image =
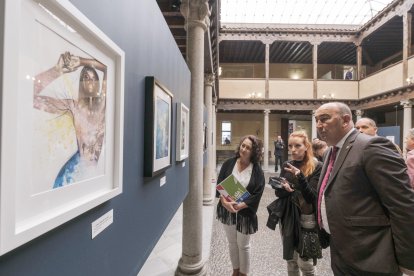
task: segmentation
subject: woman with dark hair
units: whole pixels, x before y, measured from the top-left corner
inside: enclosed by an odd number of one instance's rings
[[[289,136],[288,147],[291,153],[292,160],[285,162],[280,177],[282,177],[281,188],[276,189],[275,194],[280,200],[284,200],[285,207],[281,219],[281,230],[283,245],[283,256],[287,261],[288,275],[300,275],[299,268],[303,275],[316,275],[315,272],[316,259],[322,257],[317,231],[317,225],[315,216],[316,210],[315,204],[317,187],[322,167],[322,163],[316,160],[313,155],[312,146],[305,131],[295,131]]]
[[[221,168],[218,178],[217,183],[220,183],[231,174],[246,188],[250,195],[247,199],[239,203],[233,201],[229,202],[225,198],[221,196],[217,206],[217,219],[223,223],[223,227],[226,234],[229,245],[230,258],[233,266],[233,276],[241,276],[249,274],[250,260],[250,235],[258,231],[258,223],[256,214],[265,185],[264,174],[259,164],[262,154],[262,143],[258,138],[252,135],[242,137],[236,150],[235,156],[225,161]],[[216,193],[216,197],[219,197],[219,193]]]

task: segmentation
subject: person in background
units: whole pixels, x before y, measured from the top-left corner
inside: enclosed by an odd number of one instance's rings
[[[277,136],[277,140],[275,141],[274,142],[274,146],[275,164],[275,172],[278,172],[278,169],[279,163],[281,167],[284,161],[283,162],[283,158],[285,145],[281,137],[282,136]]]
[[[410,178],[410,182],[413,189],[414,189],[414,128],[413,128],[408,131],[408,132],[407,136],[405,138],[407,154],[406,159],[407,171]]]
[[[364,133],[371,136],[377,136],[377,133],[378,129],[374,120],[373,120],[369,118],[365,117],[360,119],[355,123],[355,128],[362,133]],[[400,155],[403,156],[403,154],[400,148],[397,144],[393,143]]]
[[[362,133],[364,133],[371,136],[377,136],[377,131],[378,129],[374,120],[370,119],[370,118],[365,117],[360,119],[355,123],[355,128]]]
[[[315,158],[319,161],[323,162],[323,157],[325,152],[328,148],[328,147],[325,141],[323,141],[317,138],[314,138],[312,142],[312,147],[314,155]]]
[[[345,75],[345,78],[343,79],[348,80],[352,80],[353,78],[353,68],[351,68],[353,67],[349,68]]]
[[[259,164],[262,156],[262,143],[256,136],[248,135],[241,138],[235,153],[235,156],[225,161],[222,166],[216,183],[220,183],[231,174],[246,188],[250,195],[245,201],[238,203],[232,201],[228,201],[217,192],[215,197],[220,197],[217,207],[217,218],[222,224],[228,240],[230,257],[233,269],[233,276],[243,276],[248,274],[250,269],[250,235],[258,231],[258,222],[256,213],[262,196],[265,185],[265,181],[264,174]]]
[[[284,163],[280,176],[286,179],[281,183],[283,188],[274,190],[276,195],[279,199],[286,198],[284,211],[281,221],[281,230],[283,245],[283,256],[287,261],[288,276],[300,275],[299,269],[305,275],[316,275],[315,272],[316,259],[322,257],[319,241],[317,234],[316,209],[315,205],[317,185],[322,167],[322,163],[315,159],[313,153],[312,146],[305,131],[295,131],[289,136],[288,147],[291,153],[292,160]],[[299,229],[298,235],[292,234],[296,232],[294,229]],[[309,244],[313,238],[314,244]],[[306,236],[311,238],[305,240]]]
[[[321,232],[330,234],[331,267],[335,275],[399,275],[403,272],[414,276],[414,191],[411,187],[409,178],[404,160],[397,152],[392,142],[384,137],[364,135],[355,129],[350,108],[346,104],[339,102],[331,102],[322,105],[315,112],[316,127],[319,135],[330,147],[327,153],[318,186],[317,214],[318,222]]]

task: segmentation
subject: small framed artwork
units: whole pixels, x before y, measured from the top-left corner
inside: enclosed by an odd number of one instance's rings
[[[1,125],[2,133],[1,139],[0,226],[0,256],[114,197],[122,192],[123,145],[124,53],[116,44],[67,0],[6,0],[4,7],[4,51],[2,59]]]
[[[146,77],[145,82],[145,132],[144,141],[144,177],[152,177],[161,173],[171,166],[172,111],[172,101],[173,95],[169,90],[153,77]]]
[[[182,103],[177,103],[177,116],[176,149],[176,161],[181,161],[188,157],[189,151],[189,109]]]

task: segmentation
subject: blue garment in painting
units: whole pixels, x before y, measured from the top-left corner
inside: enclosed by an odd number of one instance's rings
[[[75,180],[73,176],[76,170],[76,168],[80,161],[80,154],[79,149],[65,164],[60,170],[56,178],[54,183],[53,188],[56,188],[73,183]]]

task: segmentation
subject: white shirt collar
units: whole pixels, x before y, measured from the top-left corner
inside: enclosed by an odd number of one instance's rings
[[[342,148],[346,140],[354,130],[356,128],[351,128],[347,134],[338,142],[335,146],[339,148],[339,150]]]

